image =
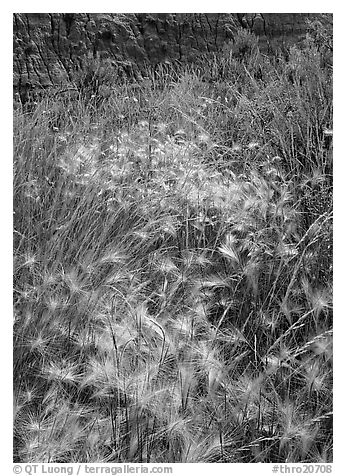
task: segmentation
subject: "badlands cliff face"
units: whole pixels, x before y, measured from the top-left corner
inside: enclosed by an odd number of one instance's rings
[[[234,37],[235,31],[241,27],[248,29],[259,36],[262,49],[270,48],[283,41],[298,41],[306,32],[306,17],[312,18],[312,14],[164,14],[98,14],[70,13],[64,14],[44,13],[34,14],[16,13],[13,17],[14,41],[14,89],[44,87],[61,83],[70,78],[71,72],[80,67],[90,58],[97,56],[110,59],[127,73],[137,71],[145,64],[154,64],[176,61],[192,61],[200,54],[219,51]]]

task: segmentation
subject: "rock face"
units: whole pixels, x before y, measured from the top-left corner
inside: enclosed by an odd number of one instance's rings
[[[66,79],[70,79],[73,71],[95,57],[109,58],[125,70],[139,70],[145,63],[156,64],[169,61],[192,61],[200,54],[221,50],[225,43],[232,39],[237,28],[242,27],[250,30],[260,37],[260,43],[264,48],[278,40],[298,39],[306,32],[306,19],[314,14],[147,14],[87,14],[79,13],[53,14],[45,13],[33,14],[15,13],[13,17],[14,33],[14,87],[16,91],[26,88],[46,87],[63,83]]]

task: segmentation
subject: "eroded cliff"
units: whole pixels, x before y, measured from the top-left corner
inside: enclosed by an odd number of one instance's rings
[[[228,14],[224,13],[212,14],[144,14],[129,14],[43,13],[35,14],[15,13],[13,17],[14,31],[14,89],[45,87],[62,83],[71,76],[72,72],[94,57],[110,58],[127,72],[137,71],[145,63],[156,64],[167,61],[193,61],[198,55],[222,49],[226,42],[232,40],[236,30],[240,27],[248,29],[260,37],[260,45],[265,48],[283,40],[299,40],[306,32],[306,18],[313,14]]]

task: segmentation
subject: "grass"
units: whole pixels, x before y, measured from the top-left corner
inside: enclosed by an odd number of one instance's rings
[[[303,49],[292,47],[287,58],[262,56],[251,36],[241,56],[225,51],[222,56],[205,59],[203,68],[190,66],[171,71],[163,67],[140,81],[111,81],[98,64],[93,66],[94,78],[101,77],[101,87],[71,87],[63,92],[48,92],[28,105],[14,104],[14,461],[20,462],[332,462],[332,151],[328,129],[332,128],[332,73],[322,49],[310,38]]]

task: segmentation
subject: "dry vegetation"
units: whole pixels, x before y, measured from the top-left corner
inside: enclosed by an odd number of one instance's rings
[[[332,461],[332,156],[330,132],[332,116],[332,75],[326,31],[315,24],[304,48],[293,47],[284,55],[269,58],[259,53],[254,36],[240,33],[232,55],[226,48],[222,56],[205,58],[202,66],[158,69],[141,81],[115,81],[110,68],[95,63],[77,78],[70,91],[49,93],[28,105],[15,104],[14,143],[14,396],[15,409],[14,458],[17,462],[328,462]]]

